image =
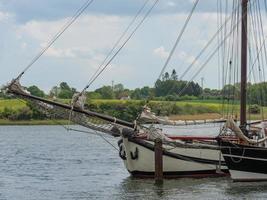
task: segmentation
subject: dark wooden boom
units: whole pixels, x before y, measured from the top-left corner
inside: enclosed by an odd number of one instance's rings
[[[84,114],[90,117],[96,117],[100,119],[126,127],[133,129],[136,129],[136,124],[134,123],[129,122],[106,115],[90,111],[75,107],[73,107],[70,105],[65,104],[53,101],[35,96],[28,94],[12,90],[11,88],[9,92],[11,92],[16,95],[27,98],[28,99],[36,100],[44,103],[52,105],[57,106],[64,109],[71,110],[78,113]]]

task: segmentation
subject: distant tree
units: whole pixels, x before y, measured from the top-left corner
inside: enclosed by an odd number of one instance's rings
[[[27,88],[27,89],[32,95],[40,97],[44,97],[45,95],[44,91],[40,90],[37,86],[34,85]]]
[[[75,88],[71,88],[66,82],[62,82],[59,84],[59,88],[58,86],[54,86],[50,91],[50,96],[53,97],[53,96],[63,99],[71,99],[76,92],[76,89]]]
[[[49,95],[49,96],[54,97],[58,97],[59,92],[60,94],[61,89],[59,87],[55,86],[50,90]]]
[[[151,88],[147,86],[146,86],[142,88],[141,89],[140,93],[141,92],[142,99],[150,99],[154,97],[154,90]]]
[[[96,92],[88,92],[87,95],[88,99],[101,99],[102,97],[100,93]]]
[[[59,94],[58,95],[59,98],[64,99],[71,99],[72,98],[74,93],[73,92],[72,90],[61,90]]]
[[[65,82],[61,82],[60,85],[60,89],[62,90],[66,90],[70,91],[71,89],[67,83]]]
[[[6,96],[3,91],[0,90],[0,98],[6,98]]]
[[[174,81],[178,80],[178,76],[175,69],[173,69],[172,72],[171,76],[171,80],[176,80]]]
[[[253,104],[257,104],[263,106],[267,106],[267,82],[262,82],[260,83],[250,84],[248,88],[249,102],[249,103]]]
[[[140,89],[141,88],[136,88],[133,92],[132,90],[131,97],[133,99],[137,99],[142,100],[140,99],[145,100],[154,98],[155,94],[154,93],[154,88],[151,88],[147,86],[144,87]]]
[[[172,80],[168,79],[170,80],[160,81],[162,80],[157,80],[155,84],[155,95],[158,97],[172,95],[181,95],[198,96],[202,93],[202,89],[201,88],[198,84],[193,82],[181,81]]]
[[[99,93],[103,99],[114,99],[115,96],[113,90],[111,86],[104,86],[100,88],[94,91],[98,93]]]
[[[140,88],[137,88],[132,92],[131,97],[133,99],[138,99],[138,100],[142,99],[141,91]]]
[[[170,78],[169,74],[170,73],[166,72],[165,73],[163,76],[162,80],[165,81],[169,80]]]
[[[240,95],[240,91],[238,85],[234,85],[228,84],[229,85],[225,85],[222,90],[221,93],[224,98],[229,99],[238,99]]]
[[[124,89],[124,88],[123,84],[119,83],[119,84],[114,85],[113,89],[115,92],[118,91],[123,91]]]
[[[124,87],[121,83],[114,85],[113,90],[114,94],[117,99],[119,99],[124,96],[125,96]]]

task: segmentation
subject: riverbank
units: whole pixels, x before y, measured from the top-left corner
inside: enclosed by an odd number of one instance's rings
[[[21,126],[28,125],[33,125],[31,126],[40,125],[65,125],[69,124],[69,121],[67,120],[56,120],[58,121],[50,120],[16,120],[16,121],[5,119],[0,119],[0,126],[9,126],[14,125],[18,126],[23,125]]]
[[[222,110],[226,110],[224,115],[231,114],[238,118],[239,113],[236,112],[240,109],[238,104],[229,106],[228,108],[219,101],[209,101],[205,100],[191,101],[179,101],[175,102],[171,101],[151,101],[148,103],[138,100],[104,100],[100,99],[98,100],[89,100],[86,105],[89,110],[113,116],[130,122],[135,120],[141,112],[144,105],[148,105],[155,114],[159,116],[167,116],[173,120],[195,120],[216,119],[220,119],[223,115]],[[23,101],[15,99],[4,100],[0,100],[0,125],[47,125],[68,124],[68,120],[62,120],[56,121],[45,118],[46,117],[41,118],[38,112],[34,111],[30,106]],[[259,114],[248,115],[249,119],[254,120],[258,120],[262,119],[262,113],[264,113],[264,118],[267,119],[267,107],[264,107]],[[66,103],[70,100],[60,100]]]

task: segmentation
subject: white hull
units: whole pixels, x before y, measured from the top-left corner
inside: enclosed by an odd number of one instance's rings
[[[164,147],[168,153],[163,155],[163,171],[165,176],[178,177],[195,177],[218,176],[224,175],[228,168],[224,165],[222,165],[224,162],[223,158],[220,154],[220,150],[209,149],[193,148],[175,147],[164,145]],[[129,141],[128,138],[123,138],[123,148],[125,152],[126,156],[124,162],[125,166],[130,173],[135,176],[153,176],[155,171],[154,156],[154,150],[146,146],[133,141]],[[152,146],[153,142],[145,141]],[[221,160],[219,163],[219,158]]]

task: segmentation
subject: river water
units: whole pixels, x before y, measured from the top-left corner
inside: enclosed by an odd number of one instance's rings
[[[156,186],[153,180],[141,179],[134,179],[130,177],[118,155],[118,152],[110,145],[105,142],[101,137],[84,133],[76,132],[68,132],[60,126],[0,126],[0,199],[17,200],[53,200],[62,199],[66,200],[103,199],[211,199],[263,199],[267,198],[267,182],[255,183],[234,183],[228,178],[183,179],[173,180],[165,180],[163,186]],[[189,132],[211,134],[211,128],[218,131],[218,127],[207,127],[201,128],[195,127]],[[180,133],[188,133],[188,128],[180,129]],[[107,138],[116,146],[117,141],[112,138]]]

